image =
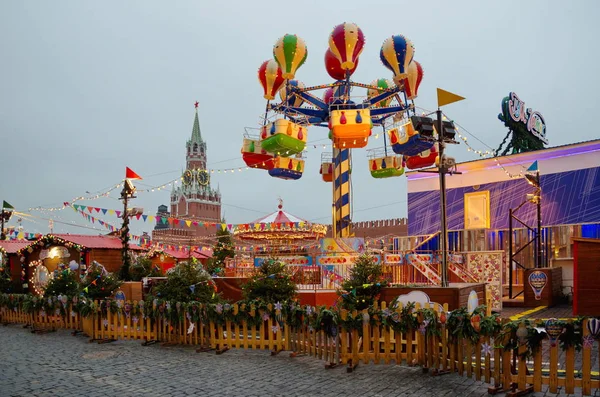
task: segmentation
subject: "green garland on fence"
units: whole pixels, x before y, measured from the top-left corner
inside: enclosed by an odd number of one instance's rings
[[[195,323],[199,322],[223,325],[228,322],[239,325],[245,322],[247,327],[263,328],[268,320],[274,319],[281,328],[287,326],[294,330],[300,330],[306,326],[309,332],[323,332],[330,337],[334,337],[342,330],[349,332],[356,330],[362,335],[364,323],[369,323],[372,327],[386,326],[397,332],[404,333],[418,331],[429,336],[440,336],[444,326],[448,331],[449,342],[454,343],[464,339],[475,345],[483,337],[494,338],[495,347],[514,351],[526,358],[536,354],[546,336],[543,322],[525,319],[503,323],[497,314],[485,316],[486,306],[480,306],[470,315],[465,307],[440,315],[432,309],[415,309],[415,303],[410,303],[399,309],[392,305],[388,308],[380,310],[372,306],[362,311],[349,312],[334,306],[330,308],[301,305],[295,300],[271,303],[261,300],[241,301],[236,304],[225,303],[175,302],[157,298],[140,301],[127,302],[115,300],[94,301],[84,296],[71,296],[63,295],[48,297],[19,294],[0,294],[0,317],[5,310],[24,312],[30,314],[72,316],[76,313],[83,317],[98,315],[104,319],[109,315],[133,317],[135,321],[150,319],[150,321],[165,320],[171,325],[175,326],[187,320]],[[553,320],[563,330],[557,341],[562,350],[573,348],[580,352],[583,346],[583,316],[571,321]]]

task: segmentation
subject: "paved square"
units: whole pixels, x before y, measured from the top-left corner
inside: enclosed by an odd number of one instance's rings
[[[18,325],[0,326],[0,396],[141,396],[184,396],[189,395],[212,396],[487,396],[487,385],[453,374],[435,377],[422,373],[420,368],[390,365],[360,365],[354,373],[347,373],[344,366],[326,370],[323,361],[309,357],[290,358],[286,352],[271,357],[269,351],[245,350],[231,350],[218,357],[214,352],[200,353],[189,347],[162,347],[158,344],[144,347],[137,341],[122,341],[106,344],[88,343],[88,337],[74,336],[63,330],[46,334],[34,334]]]

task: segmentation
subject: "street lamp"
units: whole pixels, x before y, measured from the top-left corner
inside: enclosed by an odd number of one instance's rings
[[[527,200],[536,205],[537,228],[536,233],[536,268],[542,268],[542,253],[541,228],[542,230],[541,221],[541,194],[540,175],[537,160],[526,170],[525,177],[529,184],[536,188],[535,193],[533,194],[527,194]]]
[[[7,202],[3,200],[2,210],[1,208],[0,217],[0,240],[4,240],[6,239],[6,235],[4,231],[4,224],[9,221],[13,213],[13,211],[6,211],[5,209],[9,210],[10,209],[14,209],[14,207]]]
[[[132,179],[126,178],[124,184],[120,199],[123,200],[124,209],[122,215],[122,227],[120,231],[120,236],[122,243],[122,265],[120,271],[120,276],[122,280],[128,280],[129,278],[130,259],[128,251],[129,249],[129,220],[131,211],[128,210],[128,201],[131,199],[136,198],[135,193],[136,189],[131,180]]]

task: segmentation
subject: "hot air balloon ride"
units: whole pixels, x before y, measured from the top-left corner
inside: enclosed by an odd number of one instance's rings
[[[343,80],[346,78],[346,74],[348,71],[350,76],[353,74],[357,67],[360,60],[357,57],[354,63],[354,67],[348,70],[343,69],[339,60],[333,53],[330,49],[326,50],[324,58],[325,66],[327,72],[333,79],[338,80]]]
[[[404,174],[404,166],[403,157],[395,154],[388,154],[384,148],[380,148],[376,149],[372,149],[368,151],[369,161],[369,169],[373,177],[378,179],[381,178],[386,178],[400,176]]]
[[[403,175],[407,166],[422,168],[435,161],[438,152],[433,146],[435,141],[433,122],[430,118],[417,116],[412,98],[416,98],[423,74],[419,63],[413,60],[414,50],[412,42],[402,35],[390,35],[380,48],[380,60],[393,74],[393,82],[384,78],[377,79],[369,85],[350,80],[358,65],[365,43],[364,34],[356,24],[345,22],[334,27],[328,39],[328,47],[323,58],[327,73],[334,80],[324,84],[301,84],[296,78],[296,74],[307,58],[307,45],[298,35],[286,34],[278,39],[272,49],[274,60],[264,63],[259,75],[267,103],[264,119],[265,123],[258,139],[247,138],[244,142],[242,154],[247,164],[258,160],[257,155],[272,156],[268,171],[271,176],[284,179],[299,179],[304,171],[302,153],[306,146],[308,129],[314,126],[328,127],[334,150],[321,158],[320,175],[325,182],[333,182],[333,224],[336,238],[352,236],[350,202],[346,197],[350,194],[352,149],[366,147],[374,126],[382,126],[385,138],[383,149],[371,153],[369,160],[370,173],[377,179]],[[281,99],[280,103],[272,102],[278,91]]]
[[[273,168],[273,154],[268,152],[262,148],[260,139],[248,135],[243,138],[243,144],[241,150],[243,160],[248,167],[268,170]]]
[[[270,176],[282,179],[289,180],[295,180],[300,179],[302,175],[304,170],[304,160],[300,157],[289,157],[275,156],[273,160],[273,168],[269,169],[268,172]]]
[[[393,87],[393,83],[386,79],[382,78],[373,81],[370,85],[373,87],[377,87],[379,89],[372,88],[367,89],[367,98],[372,98],[378,95],[382,92]],[[385,107],[389,106],[393,98],[392,96],[387,98],[372,105],[372,106],[377,107]]]
[[[321,164],[320,173],[324,182],[333,182],[333,166],[332,153],[323,153],[321,156]]]
[[[436,163],[436,159],[438,155],[437,144],[434,144],[431,148],[413,156],[406,156],[405,158],[406,168],[411,169],[416,169],[428,167],[432,166]]]
[[[409,64],[408,71],[408,77],[404,79],[404,88],[407,98],[412,100],[417,97],[419,87],[423,78],[423,69],[420,63],[414,60]]]
[[[359,56],[362,52],[365,40],[362,30],[354,23],[343,23],[335,27],[331,33],[329,39],[329,48],[331,52],[340,63],[341,68],[345,71],[349,71],[355,69]]]
[[[277,119],[266,125],[261,131],[261,147],[267,151],[281,156],[286,157],[300,153],[304,150],[307,139],[307,131],[306,127],[293,122],[287,119]]]
[[[394,35],[385,40],[380,51],[380,58],[385,67],[394,73],[394,81],[397,85],[401,85],[403,81],[408,75],[408,69],[413,57],[414,49],[410,40],[401,35]]]
[[[424,117],[415,117],[413,116],[404,124],[398,127],[393,128],[388,131],[391,145],[394,152],[398,154],[402,154],[408,156],[414,156],[432,147],[434,143],[432,139],[429,139],[418,132],[414,125],[415,121],[422,122],[422,119],[429,120],[432,127],[431,131],[431,135],[433,135],[433,122],[430,118]]]
[[[279,96],[282,102],[291,107],[300,107],[304,101],[301,96],[295,94],[290,90],[289,90],[287,85],[285,85],[280,88],[279,92]],[[289,80],[289,86],[294,87],[301,89],[305,88],[305,85],[303,83],[296,80]]]
[[[264,94],[263,97],[268,100],[274,100],[277,92],[283,84],[285,80],[282,75],[282,71],[275,60],[271,59],[266,61],[262,63],[258,70],[258,78],[261,85],[262,85]]]
[[[283,78],[289,80],[293,79],[298,68],[303,65],[307,58],[307,48],[304,40],[296,35],[286,34],[277,41],[273,49],[273,56],[281,69]]]

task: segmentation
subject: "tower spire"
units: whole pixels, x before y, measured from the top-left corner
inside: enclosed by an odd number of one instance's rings
[[[195,107],[195,115],[191,139],[192,142],[198,143],[202,142],[202,140],[199,123],[198,114],[198,106],[199,104],[197,100],[194,105]]]

